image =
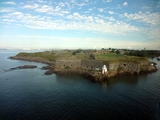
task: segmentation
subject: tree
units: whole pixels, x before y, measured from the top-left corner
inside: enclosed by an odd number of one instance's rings
[[[116,54],[120,54],[120,51],[118,50],[117,49]]]
[[[94,54],[90,54],[89,59],[95,59],[95,55]]]
[[[76,51],[73,51],[72,55],[75,55],[76,53]]]
[[[111,52],[115,53],[113,52],[115,52],[115,48],[114,50],[113,47]]]
[[[82,49],[81,48],[75,51],[73,51],[72,55],[76,55],[74,54],[82,52]]]
[[[103,48],[100,50],[104,51],[106,49]]]

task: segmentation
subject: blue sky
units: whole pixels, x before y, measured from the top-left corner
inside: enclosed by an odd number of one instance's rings
[[[26,1],[18,0],[0,0],[0,48],[27,48],[31,49],[38,48],[44,48],[61,49],[65,48],[69,49],[82,48],[96,49],[105,48],[119,48],[142,49],[146,48],[149,49],[155,49],[160,50],[160,0],[24,0]]]

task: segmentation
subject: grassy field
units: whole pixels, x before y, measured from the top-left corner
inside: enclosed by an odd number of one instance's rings
[[[94,55],[97,57],[95,57],[97,61],[98,60],[107,61],[111,63],[114,62],[123,62],[121,61],[126,62],[132,62],[142,61],[146,60],[144,61],[149,60],[147,58],[143,57],[129,56],[127,56],[123,54],[119,54],[111,53],[105,54],[99,53]]]
[[[52,52],[50,51],[47,51],[43,52],[39,52],[31,53],[27,53],[23,52],[16,55],[16,56],[21,57],[36,57],[43,58],[50,61],[53,61],[58,58],[63,58],[72,59],[76,59],[76,56],[74,56],[73,57],[72,52],[66,51],[56,51]]]
[[[55,53],[47,52],[38,52],[34,53],[20,53],[15,56],[22,57],[38,57],[46,59],[50,61],[52,61],[56,58],[54,54]]]
[[[27,53],[20,53],[17,55],[15,56],[28,57],[38,57],[43,58],[50,61],[53,61],[58,58],[69,59],[89,59],[90,53],[84,53],[82,52],[74,54],[76,55],[71,54],[73,53],[73,49],[72,51],[62,50],[60,51],[47,51],[43,52]],[[134,62],[148,60],[147,58],[143,57],[129,56],[122,54],[108,53],[104,53],[100,51],[97,52],[91,53],[95,55],[95,60],[98,60],[107,61],[111,63],[114,62],[122,62],[120,61],[127,62]]]

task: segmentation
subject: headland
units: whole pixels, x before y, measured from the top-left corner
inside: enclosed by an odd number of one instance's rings
[[[15,56],[10,57],[10,59],[21,60],[32,61],[37,62],[44,63],[48,65],[41,68],[47,70],[45,73],[47,75],[54,74],[52,73],[61,74],[69,74],[76,73],[81,75],[85,78],[94,81],[103,81],[108,79],[112,77],[129,74],[132,75],[136,75],[149,73],[157,71],[156,63],[150,62],[148,57],[142,56],[132,56],[128,55],[123,51],[115,50],[117,51],[107,50],[84,50],[80,49],[76,50],[58,50],[41,52],[29,53],[23,53],[25,52],[20,53]],[[102,67],[105,65],[108,71],[102,74]]]

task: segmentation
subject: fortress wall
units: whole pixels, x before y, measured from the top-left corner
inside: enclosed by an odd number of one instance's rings
[[[109,70],[117,70],[119,66],[119,62],[115,63],[113,63],[109,64]]]
[[[140,64],[136,63],[121,62],[116,62],[118,63],[113,63],[109,64],[109,70],[112,70],[117,71],[117,72],[122,70],[123,71],[125,72],[136,73],[134,72],[139,73],[140,71]]]
[[[103,62],[102,61],[94,60],[81,60],[81,67],[84,69],[89,69],[96,70],[97,67],[99,69],[100,71],[103,66]]]
[[[128,72],[135,73],[133,72],[139,73],[140,69],[140,65],[137,63],[128,63],[122,62],[118,65],[126,72]]]
[[[57,59],[55,62],[55,70],[71,70],[69,71],[76,70],[86,70],[84,69],[93,70],[100,70],[100,72],[102,68],[104,64],[104,62],[103,61],[95,60],[81,60],[75,59],[77,60],[73,59]],[[134,73],[139,73],[140,71],[140,66],[143,65],[148,65],[148,62],[137,63],[123,62],[119,62],[107,64],[105,61],[105,65],[106,65],[108,70],[111,71],[115,71],[119,72],[120,71]]]
[[[77,60],[67,59],[57,59],[55,62],[55,68],[63,69],[67,67],[75,69],[79,67],[81,67],[81,60]]]
[[[149,65],[149,62],[147,61],[139,61],[138,63],[141,65]]]

